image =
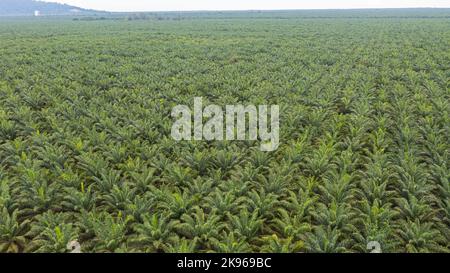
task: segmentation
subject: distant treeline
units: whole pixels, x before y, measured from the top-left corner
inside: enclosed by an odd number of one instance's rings
[[[252,11],[202,11],[180,12],[167,12],[145,13],[148,19],[163,17],[164,18],[176,18],[180,19],[193,18],[211,19],[218,18],[224,19],[229,18],[278,18],[282,19],[299,17],[304,18],[403,18],[420,18],[441,17],[450,18],[450,9],[430,8],[410,8],[408,9],[364,9],[342,10],[276,10],[260,11],[256,10]]]
[[[420,8],[416,9],[383,9],[349,10],[290,10],[268,11],[202,11],[180,12],[149,12],[127,13],[112,13],[104,15],[90,16],[83,16],[75,18],[74,20],[90,21],[99,20],[126,20],[130,21],[145,20],[175,20],[208,19],[263,19],[268,18],[272,19],[309,18],[320,18],[324,19],[328,18],[332,19],[339,18],[450,18],[450,9],[445,9]]]
[[[91,21],[114,20],[124,20],[128,21],[149,20],[178,20],[193,19],[197,17],[191,16],[176,16],[172,14],[151,13],[139,12],[141,13],[123,14],[114,14],[98,16],[81,16],[72,19],[75,21]],[[205,18],[204,16],[200,18]],[[220,18],[222,17],[217,17]]]

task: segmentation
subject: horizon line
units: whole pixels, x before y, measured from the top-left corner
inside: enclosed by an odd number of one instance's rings
[[[255,11],[324,11],[328,10],[332,11],[353,10],[384,10],[389,9],[387,10],[410,9],[450,9],[450,5],[449,7],[386,7],[352,8],[296,8],[288,9],[290,8],[284,9],[205,9],[183,10],[145,10],[123,11],[116,11],[102,10],[92,9],[79,7],[77,8],[88,10],[105,12],[112,13],[131,13],[154,12],[233,12],[240,11],[244,12]],[[76,5],[71,7],[77,7]]]

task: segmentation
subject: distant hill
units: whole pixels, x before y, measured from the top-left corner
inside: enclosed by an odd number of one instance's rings
[[[95,14],[104,13],[101,11],[89,10],[69,5],[63,4],[31,0],[0,0],[0,16],[34,16],[36,11],[38,11],[38,14],[43,16],[48,15],[74,15],[91,14]]]

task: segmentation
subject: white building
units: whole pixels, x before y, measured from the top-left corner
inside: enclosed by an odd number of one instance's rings
[[[35,10],[34,12],[34,16],[37,16],[35,17],[40,16],[40,11],[39,10]]]

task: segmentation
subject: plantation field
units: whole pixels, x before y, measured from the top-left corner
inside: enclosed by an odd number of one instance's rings
[[[67,244],[77,240],[83,252],[368,252],[367,243],[379,242],[383,252],[450,252],[450,141],[450,10],[399,11],[310,13],[306,12],[192,14],[184,16],[170,14],[142,19],[114,17],[95,20],[91,18],[0,18],[0,252],[69,252]],[[171,138],[172,108],[180,104],[192,106],[195,97],[202,97],[204,104],[280,105],[280,146],[275,152],[261,152],[257,141],[176,141]]]

